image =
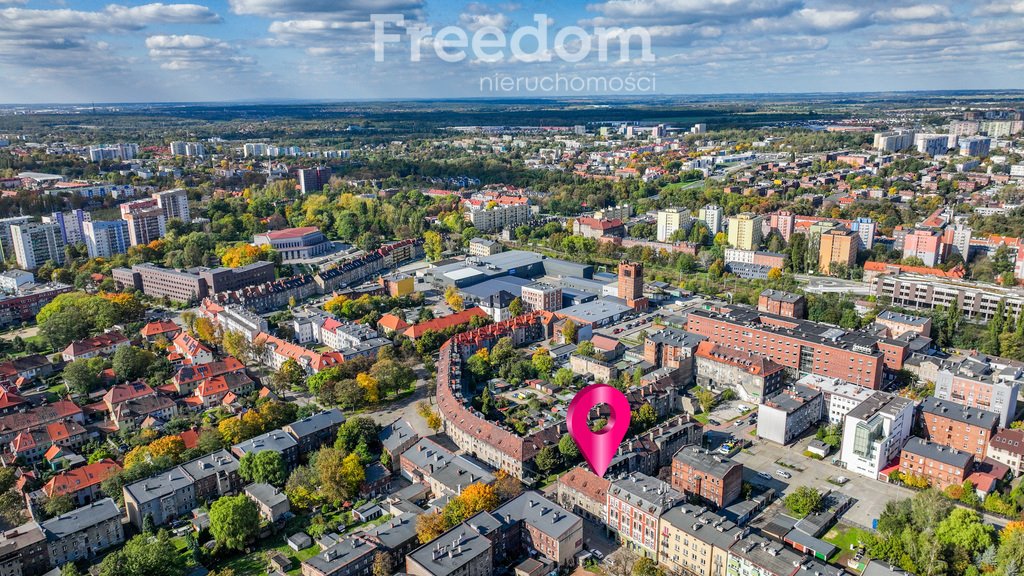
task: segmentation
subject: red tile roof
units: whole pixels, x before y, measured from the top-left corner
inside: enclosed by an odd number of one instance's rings
[[[122,467],[111,459],[105,459],[94,463],[61,473],[55,476],[44,486],[43,490],[48,497],[65,494],[73,494],[90,487],[98,485],[119,473]]]
[[[607,492],[610,485],[610,481],[598,476],[589,470],[581,467],[576,467],[559,477],[558,482],[586,496],[590,499],[598,502],[605,503],[607,496]]]
[[[387,313],[382,316],[378,322],[378,327],[384,330],[395,331],[403,330],[411,326],[401,318],[395,315]]]
[[[146,383],[140,381],[138,382],[128,383],[114,386],[103,395],[103,400],[106,405],[111,408],[119,404],[130,400],[147,396],[154,395],[155,391]]]
[[[146,324],[140,331],[141,335],[147,338],[163,334],[180,331],[181,329],[178,325],[170,321],[156,321]]]
[[[182,354],[192,358],[204,352],[212,354],[212,351],[204,344],[186,332],[182,332],[174,338],[173,343],[175,349]]]
[[[129,341],[124,335],[117,331],[113,331],[99,335],[73,342],[62,352],[68,354],[74,357],[80,356],[84,354],[114,346],[121,343]]]
[[[764,377],[782,371],[784,367],[765,357],[718,345],[708,341],[701,341],[694,355],[696,356],[737,367],[752,375]]]
[[[291,228],[267,232],[266,236],[273,240],[279,240],[283,239],[298,238],[320,230],[316,227],[309,226],[311,227],[305,227]]]
[[[0,410],[3,410],[17,406],[26,402],[26,400],[15,393],[11,392],[5,388],[0,387]]]
[[[485,318],[489,316],[480,307],[474,307],[467,310],[449,315],[441,318],[437,318],[425,321],[412,326],[405,330],[404,335],[412,339],[422,336],[427,330],[438,332],[463,324],[468,324],[473,317],[478,317]]]

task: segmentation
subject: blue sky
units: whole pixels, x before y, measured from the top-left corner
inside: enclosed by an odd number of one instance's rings
[[[520,96],[631,92],[607,88],[614,79],[650,78],[642,93],[678,94],[1024,88],[1024,0],[965,1],[925,0],[917,2],[871,0],[634,0],[465,2],[428,0],[191,0],[187,3],[112,3],[89,0],[0,0],[0,103],[69,102],[188,101],[294,98],[336,99]],[[548,27],[549,61],[527,63],[504,49],[502,61],[484,61],[480,51],[466,50],[463,60],[451,63],[438,56],[455,50],[438,47],[436,32],[449,25],[490,40],[533,24],[540,14]],[[603,61],[592,52],[579,62],[568,62],[553,51],[557,32],[577,25],[595,47],[599,27],[629,29],[634,42],[621,62],[615,32],[608,32],[613,58]],[[509,91],[488,91],[499,78],[554,78],[590,78],[591,85],[530,92],[528,83]],[[373,14],[402,14],[405,26],[387,26],[386,32],[404,34],[398,41],[386,44],[382,62],[375,61]],[[410,30],[429,26],[432,30],[416,43],[422,48],[420,62],[410,61]],[[578,54],[585,37],[569,35],[563,51]],[[649,38],[651,58],[641,59],[641,37]]]

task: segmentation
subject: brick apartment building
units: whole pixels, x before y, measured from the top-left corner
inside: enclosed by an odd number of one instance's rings
[[[713,310],[694,310],[688,315],[686,331],[705,337],[712,342],[765,356],[794,371],[836,378],[873,389],[881,388],[884,369],[900,370],[910,350],[907,343],[859,331],[852,332],[829,325],[764,313],[747,306],[736,305]]]
[[[695,445],[688,445],[679,450],[673,458],[671,466],[671,484],[673,488],[685,494],[699,497],[719,508],[727,506],[740,498],[742,489],[743,465],[723,456],[709,453]]]
[[[921,409],[924,437],[934,443],[964,451],[979,460],[983,459],[986,455],[989,443],[998,428],[999,416],[995,413],[975,408],[970,408],[948,401],[933,397],[928,397],[922,402]]]
[[[758,306],[759,311],[786,317],[802,319],[806,317],[806,300],[804,296],[787,292],[769,289],[766,289],[759,295]]]
[[[927,480],[933,488],[941,490],[954,485],[961,485],[970,474],[974,464],[974,456],[969,453],[914,437],[909,439],[901,452],[900,461],[900,472],[905,475],[913,475]]]

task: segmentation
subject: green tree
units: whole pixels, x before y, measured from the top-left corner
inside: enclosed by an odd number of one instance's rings
[[[573,438],[568,434],[564,434],[561,438],[558,444],[558,450],[566,462],[575,462],[580,458],[581,454],[578,446]]]
[[[561,368],[554,373],[553,384],[563,389],[568,389],[573,386],[575,375],[569,368]]]
[[[715,395],[710,389],[699,386],[694,389],[694,396],[700,406],[703,413],[707,413],[714,407],[715,399]]]
[[[443,250],[443,244],[440,234],[434,231],[426,231],[423,236],[424,240],[424,249],[427,259],[432,262],[440,260]]]
[[[632,576],[663,576],[664,572],[654,560],[646,557],[640,557],[634,564],[631,572]]]
[[[126,381],[134,380],[145,375],[148,367],[156,358],[154,354],[145,350],[131,346],[124,346],[116,350],[112,358],[112,367],[115,374],[119,379]]]
[[[215,539],[219,547],[235,550],[241,550],[258,535],[260,520],[259,512],[254,502],[245,495],[224,496],[215,501],[211,506],[209,511],[210,525],[210,533]]]
[[[227,354],[245,363],[251,360],[252,352],[252,347],[250,343],[241,332],[235,331],[228,331],[223,334],[222,341],[222,346]]]
[[[516,297],[509,303],[509,312],[512,318],[517,317],[523,314],[524,310],[524,306],[522,301],[520,297]]]
[[[579,343],[576,349],[576,354],[587,357],[594,358],[596,357],[596,349],[594,345],[591,341],[587,340]]]
[[[815,489],[808,486],[801,486],[785,497],[784,502],[787,509],[797,518],[802,518],[821,509],[822,503],[822,495]]]
[[[565,322],[561,331],[561,335],[566,343],[575,343],[578,335],[578,328],[575,322],[570,319]]]
[[[140,534],[128,540],[122,548],[108,555],[100,564],[99,576],[179,576],[186,572],[185,560],[178,552],[166,531],[161,531],[154,537],[148,534]]]
[[[307,375],[298,362],[289,357],[274,374],[272,378],[275,385],[280,389],[295,389],[301,387]]]
[[[993,527],[983,523],[980,514],[973,510],[958,507],[953,509],[947,517],[938,524],[935,531],[935,537],[941,543],[959,550],[965,551],[972,557],[984,550],[995,542]]]
[[[100,379],[99,375],[104,363],[101,358],[91,358],[74,360],[67,365],[62,373],[65,383],[72,392],[82,395],[87,394],[96,388],[100,384]]]
[[[283,458],[279,452],[269,451],[263,451],[256,453],[251,452],[244,455],[240,461],[239,475],[249,483],[265,483],[280,487],[287,481],[287,471]]]
[[[74,501],[69,494],[59,494],[46,498],[43,504],[43,512],[49,517],[56,517],[76,509],[77,507]]]
[[[645,403],[631,413],[631,427],[638,431],[646,430],[654,425],[657,420],[657,415],[653,407],[650,403]]]
[[[545,473],[549,473],[560,465],[561,461],[559,452],[554,446],[547,446],[539,451],[536,456],[535,459],[536,464],[541,471]]]
[[[540,377],[548,378],[554,367],[554,360],[546,348],[540,348],[532,355],[532,365]]]

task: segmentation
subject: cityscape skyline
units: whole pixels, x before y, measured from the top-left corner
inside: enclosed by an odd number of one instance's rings
[[[563,95],[632,95],[879,92],[925,90],[1024,89],[1021,59],[1024,3],[879,2],[829,3],[812,0],[759,0],[739,5],[729,0],[698,2],[691,0],[568,2],[552,5],[535,2],[442,2],[403,0],[314,3],[285,0],[217,0],[208,2],[111,4],[90,0],[49,3],[33,0],[0,0],[0,70],[9,81],[0,87],[0,103],[181,102],[280,99],[334,100],[558,96]],[[629,45],[629,61],[619,62],[615,34],[607,61],[593,54],[576,63],[555,53],[549,62],[526,62],[509,57],[500,62],[485,62],[472,50],[473,34],[486,28],[509,35],[540,22],[550,27],[547,39],[555,40],[560,30],[577,26],[589,33],[589,39],[567,35],[566,52],[572,54],[586,42],[597,44],[599,27],[633,29],[647,36]],[[463,31],[471,41],[468,57],[456,62],[445,62],[435,35],[420,40],[421,60],[412,62],[409,34],[398,34],[375,59],[374,14],[400,15],[408,26],[429,26],[434,34],[447,25]],[[529,83],[497,90],[483,79],[553,77],[557,75],[590,79],[650,77],[650,88],[615,90],[615,83],[529,89]],[[639,57],[647,40],[651,59]],[[544,53],[558,52],[556,41]]]

